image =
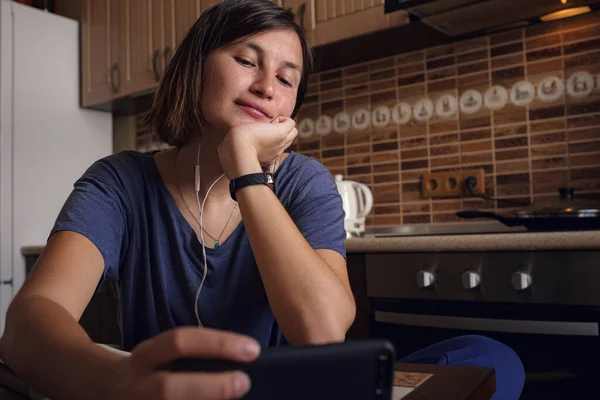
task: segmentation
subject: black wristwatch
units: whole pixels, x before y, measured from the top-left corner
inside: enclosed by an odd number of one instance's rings
[[[236,194],[237,190],[252,185],[263,184],[269,186],[274,191],[274,181],[272,173],[262,173],[255,173],[241,176],[235,179],[232,179],[229,184],[229,189],[231,198],[235,201],[237,201]]]

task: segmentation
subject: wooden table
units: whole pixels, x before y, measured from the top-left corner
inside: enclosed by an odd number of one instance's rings
[[[411,392],[399,398],[403,400],[435,400],[439,399],[450,400],[489,400],[496,391],[495,373],[492,368],[452,366],[445,365],[411,364],[397,363],[396,368],[394,383],[402,393]]]
[[[443,365],[406,364],[397,363],[396,368],[394,385],[398,387],[397,391],[402,393],[401,397],[396,396],[395,399],[410,400],[489,400],[495,392],[495,374],[493,369],[489,368],[448,366]],[[0,389],[0,400],[23,400],[23,398],[1,388]]]

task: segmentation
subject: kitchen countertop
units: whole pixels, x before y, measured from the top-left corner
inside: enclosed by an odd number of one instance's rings
[[[25,246],[21,247],[21,252],[23,256],[36,256],[40,254],[43,250],[45,246],[43,245],[31,245],[29,246]]]
[[[600,230],[596,231],[571,231],[549,232],[524,232],[473,234],[456,234],[385,237],[367,237],[351,238],[346,240],[346,248],[348,253],[360,253],[415,252],[472,251],[515,251],[568,250],[600,250]]]
[[[346,248],[348,253],[362,253],[371,252],[375,253],[398,252],[431,252],[454,251],[509,251],[574,250],[600,250],[600,230],[594,231],[527,232],[472,234],[419,235],[411,236],[383,237],[369,237],[351,238],[346,240]],[[24,256],[35,256],[40,254],[44,247],[43,245],[21,247],[21,251]]]

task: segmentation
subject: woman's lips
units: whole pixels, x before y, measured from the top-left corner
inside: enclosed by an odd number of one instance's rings
[[[251,116],[258,119],[264,119],[269,118],[267,114],[259,109],[251,105],[242,103],[237,103],[243,110]]]

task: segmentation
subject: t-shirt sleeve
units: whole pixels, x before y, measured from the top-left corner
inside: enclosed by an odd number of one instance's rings
[[[301,179],[288,208],[288,212],[298,228],[313,249],[331,249],[346,257],[345,243],[346,235],[344,227],[344,213],[342,200],[337,189],[333,176],[324,166],[315,161],[310,167],[305,170]]]
[[[124,251],[127,246],[127,229],[126,194],[124,186],[119,177],[117,164],[106,159],[102,159],[93,164],[75,184],[73,189],[60,212],[51,231],[50,236],[59,231],[73,231],[86,237],[97,247],[104,259],[104,272],[97,289],[98,291],[106,279],[117,281],[119,277],[119,269]]]

